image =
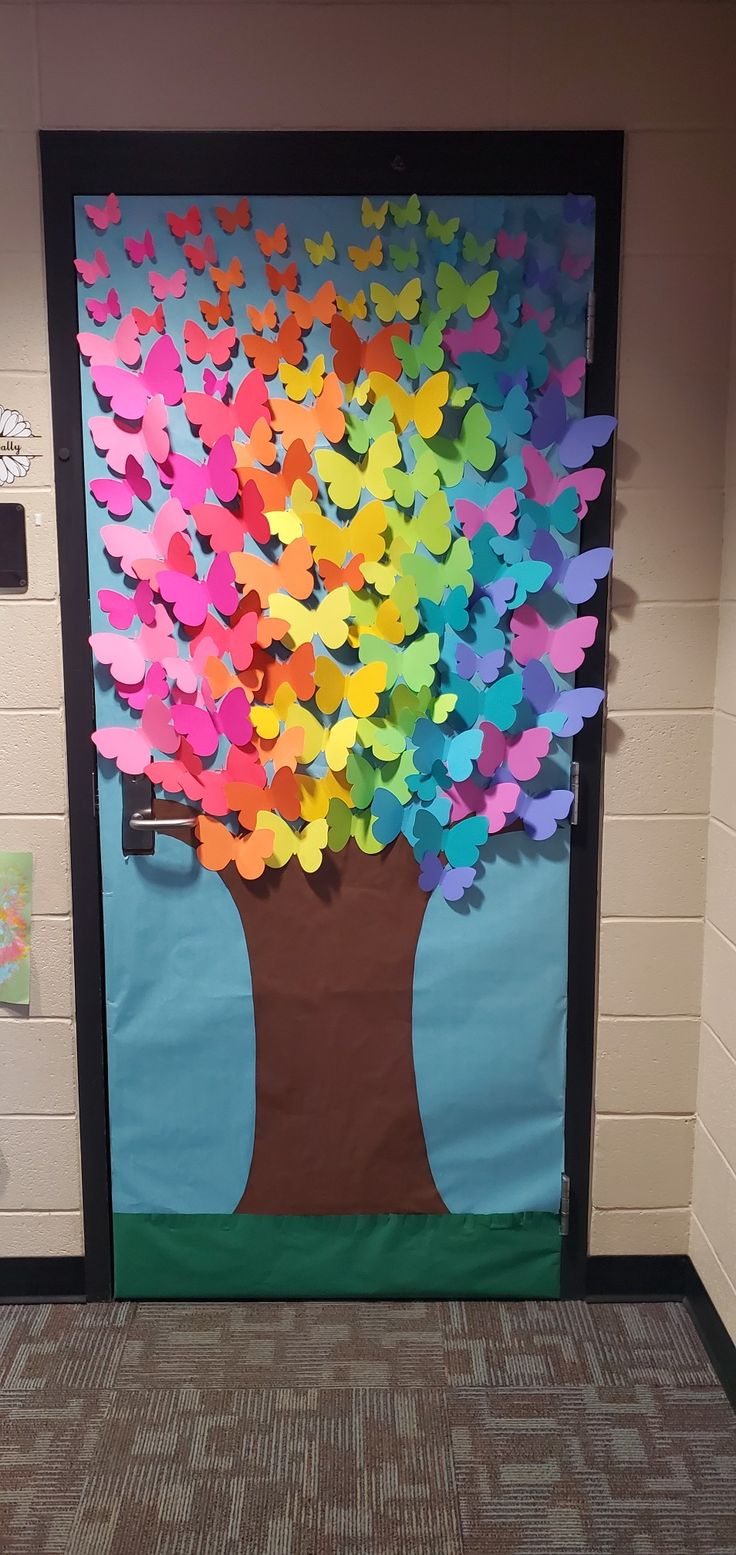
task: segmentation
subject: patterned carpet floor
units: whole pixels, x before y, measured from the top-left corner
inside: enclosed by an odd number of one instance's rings
[[[736,1550],[736,1423],[684,1307],[672,1304],[413,1303],[59,1305],[0,1307],[0,1550],[3,1555],[660,1555],[733,1555]]]

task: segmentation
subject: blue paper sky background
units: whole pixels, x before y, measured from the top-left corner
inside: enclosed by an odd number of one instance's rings
[[[248,960],[238,913],[220,879],[199,867],[189,847],[159,835],[153,858],[124,859],[120,849],[120,775],[104,762],[100,764],[100,822],[108,1011],[109,1090],[114,1208],[119,1211],[228,1212],[239,1199],[246,1179],[254,1131],[255,1041]],[[437,892],[428,905],[416,962],[414,1042],[418,1089],[430,1159],[438,1185],[451,1211],[478,1212],[558,1208],[563,1142],[569,837],[563,832],[541,846],[516,833],[489,842],[476,906],[452,910]],[[99,194],[77,199],[77,253],[88,258],[102,245],[110,261],[111,277],[90,291],[80,286],[80,328],[95,330],[84,309],[85,298],[117,286],[124,314],[133,304],[151,311],[156,306],[147,283],[148,262],[138,271],[123,255],[123,237],[153,231],[157,269],[167,276],[184,264],[188,282],[186,297],[165,302],[167,328],[178,341],[186,318],[200,319],[197,298],[213,296],[211,284],[190,271],[166,224],[165,211],[197,203],[216,242],[223,269],[236,252],[243,260],[247,286],[232,293],[238,330],[248,330],[245,302],[261,309],[270,297],[253,231],[287,221],[291,253],[274,258],[279,268],[296,256],[304,294],[311,295],[326,278],[349,297],[376,278],[398,292],[415,270],[398,273],[386,260],[381,270],[359,274],[345,256],[347,242],[368,246],[374,232],[361,228],[358,197],[255,197],[252,228],[227,238],[214,217],[214,205],[237,201],[214,196],[122,198],[123,222],[101,237],[87,223],[82,204]],[[544,233],[560,226],[561,200],[426,197],[421,202],[444,218],[454,215],[482,241],[502,223],[511,231],[527,227],[532,203],[540,231],[527,248],[543,263],[549,251]],[[98,532],[108,515],[88,496],[87,513],[93,630],[108,626],[97,604],[97,588],[115,586],[119,576],[104,553]],[[551,336],[559,362],[582,354],[588,274],[583,282],[569,282],[567,316],[555,322]],[[104,672],[96,677],[98,724],[126,723],[129,718]],[[334,234],[339,262],[313,268],[303,252],[303,237],[320,238],[326,227]],[[169,413],[177,450],[202,457],[180,406]],[[110,473],[85,429],[86,480]],[[382,239],[406,247],[413,237],[427,253],[423,228],[388,229]],[[85,419],[101,412],[85,367],[81,375]],[[499,302],[516,286],[520,267],[500,264]],[[328,344],[327,331],[317,324],[309,338],[309,360]],[[202,388],[202,367],[182,361],[188,389]],[[443,253],[436,248],[419,271],[427,283]],[[137,505],[130,523],[148,528],[153,514]],[[481,268],[458,263],[471,279]]]

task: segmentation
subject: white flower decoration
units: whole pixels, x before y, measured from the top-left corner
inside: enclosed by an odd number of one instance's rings
[[[17,411],[0,407],[0,439],[19,439],[32,436],[31,427],[24,417]],[[0,453],[0,488],[13,483],[13,481],[28,474],[30,467],[30,458],[18,454]]]

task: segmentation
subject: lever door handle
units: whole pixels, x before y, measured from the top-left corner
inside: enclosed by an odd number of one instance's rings
[[[134,812],[128,820],[128,825],[132,830],[143,831],[187,829],[193,829],[197,823],[197,816],[191,816],[176,818],[157,818],[148,811],[139,810]]]

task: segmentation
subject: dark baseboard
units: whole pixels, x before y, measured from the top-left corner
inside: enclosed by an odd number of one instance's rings
[[[687,1308],[715,1372],[731,1404],[736,1410],[736,1348],[689,1256],[625,1256],[589,1257],[586,1268],[586,1299],[592,1302],[617,1301],[682,1301]]]
[[[586,1299],[594,1301],[619,1300],[645,1301],[682,1300],[693,1290],[697,1276],[688,1255],[656,1256],[594,1256],[588,1258],[586,1268]]]
[[[685,1303],[711,1362],[728,1398],[736,1409],[736,1346],[731,1338],[689,1257],[684,1256],[601,1256],[588,1258],[586,1268],[586,1299],[590,1301],[658,1301],[677,1300]],[[85,1300],[85,1274],[83,1257],[0,1258],[0,1303],[33,1303]]]
[[[736,1347],[718,1313],[700,1278],[693,1268],[694,1289],[685,1296],[685,1303],[713,1367],[730,1402],[736,1411]]]
[[[84,1257],[10,1257],[0,1258],[0,1303],[12,1302],[37,1303],[52,1301],[85,1301]]]

